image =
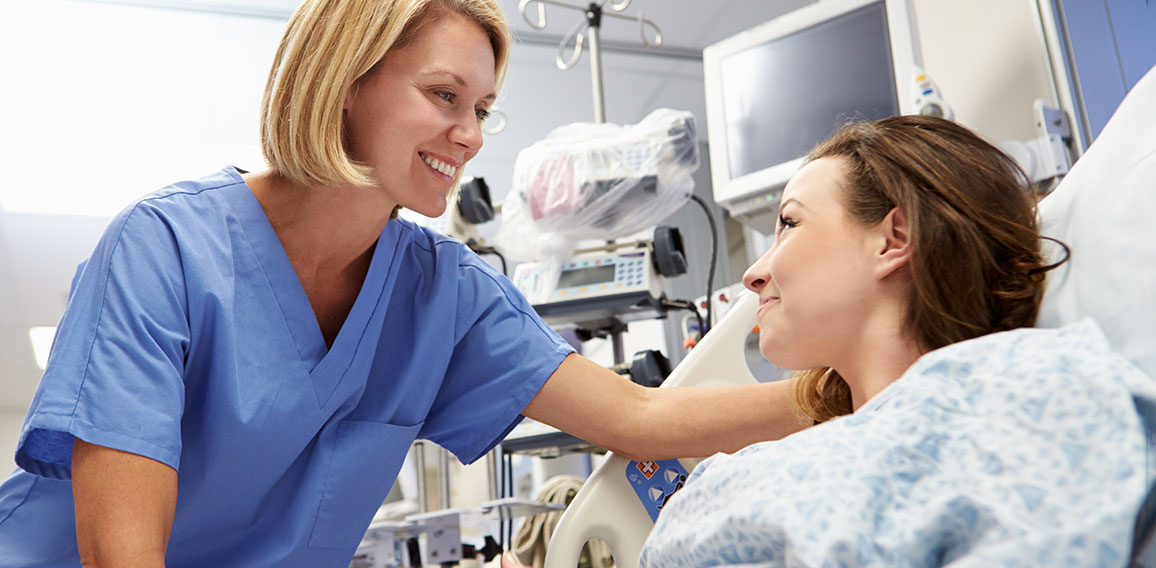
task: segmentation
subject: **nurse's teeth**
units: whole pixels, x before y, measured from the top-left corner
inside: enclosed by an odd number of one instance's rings
[[[422,157],[425,162],[432,168],[450,177],[454,176],[456,172],[456,167],[432,158],[423,155]]]

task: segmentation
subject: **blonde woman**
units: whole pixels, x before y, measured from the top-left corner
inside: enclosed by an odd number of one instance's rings
[[[706,455],[781,436],[803,426],[786,408],[791,392],[783,385],[704,389],[643,389],[574,354],[507,281],[459,243],[395,217],[399,206],[438,217],[463,167],[482,147],[481,125],[502,81],[511,37],[497,2],[490,0],[308,0],[294,13],[275,59],[263,102],[262,140],[269,170],[249,173],[231,167],[197,180],[175,184],[138,201],[115,219],[78,275],[45,373],[16,450],[19,469],[0,488],[0,566],[346,566],[415,438],[433,439],[467,463],[487,453],[525,414],[624,455],[654,459]]]

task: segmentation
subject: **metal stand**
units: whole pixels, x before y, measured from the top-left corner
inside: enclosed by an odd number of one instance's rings
[[[623,0],[619,2],[591,1],[585,8],[556,0],[519,0],[519,10],[527,24],[535,29],[540,30],[546,27],[545,4],[584,11],[585,20],[578,23],[563,37],[556,55],[556,66],[564,71],[573,67],[581,56],[583,40],[582,30],[585,26],[590,47],[594,114],[596,124],[606,122],[605,112],[600,33],[603,16],[638,21],[641,43],[650,48],[660,47],[662,43],[662,34],[656,23],[644,17],[640,10],[635,17],[617,13],[626,9],[633,0]],[[621,334],[627,328],[623,323],[617,322],[607,329],[589,330],[597,337],[609,337],[612,343],[615,365],[624,364],[625,358]],[[537,20],[530,19],[527,9],[532,2],[537,2]],[[571,41],[574,41],[574,50],[569,58],[562,57]],[[646,30],[648,26],[654,30],[654,41],[648,39]],[[612,11],[604,12],[603,7],[608,7]]]
[[[601,338],[608,338],[611,343],[613,355],[613,362],[614,366],[621,365],[625,362],[625,356],[622,335],[627,329],[627,324],[618,318],[613,317],[596,322],[584,322],[577,325],[580,339]]]
[[[572,28],[562,39],[556,57],[556,63],[560,70],[568,70],[576,64],[581,54],[583,42],[582,28],[586,30],[591,52],[591,69],[594,103],[595,122],[601,123],[605,122],[605,111],[601,61],[601,51],[600,30],[603,16],[638,21],[641,40],[646,47],[656,48],[662,45],[662,33],[653,21],[644,18],[641,11],[635,16],[617,14],[629,6],[631,0],[625,0],[616,3],[605,0],[591,2],[585,7],[568,4],[557,0],[520,0],[519,9],[524,19],[532,28],[540,30],[546,27],[545,4],[583,11],[586,19]],[[529,17],[527,9],[532,2],[537,2],[537,21],[533,20]],[[571,40],[574,44],[573,53],[568,59],[563,56]],[[649,40],[646,31],[648,26],[654,30],[654,41]],[[603,7],[608,7],[612,11],[604,12]]]

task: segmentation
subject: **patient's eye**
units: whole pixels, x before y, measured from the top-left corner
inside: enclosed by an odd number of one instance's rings
[[[780,234],[787,229],[795,227],[797,225],[797,221],[790,217],[782,214],[780,214],[778,220],[776,234]]]

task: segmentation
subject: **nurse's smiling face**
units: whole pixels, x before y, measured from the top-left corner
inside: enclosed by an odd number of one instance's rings
[[[427,216],[436,217],[443,213],[457,173],[482,147],[481,125],[495,96],[495,58],[488,36],[477,24],[462,16],[440,13],[430,16],[409,45],[391,50],[375,68],[355,84],[344,104],[347,149],[353,160],[371,167],[378,186],[392,202]]]

